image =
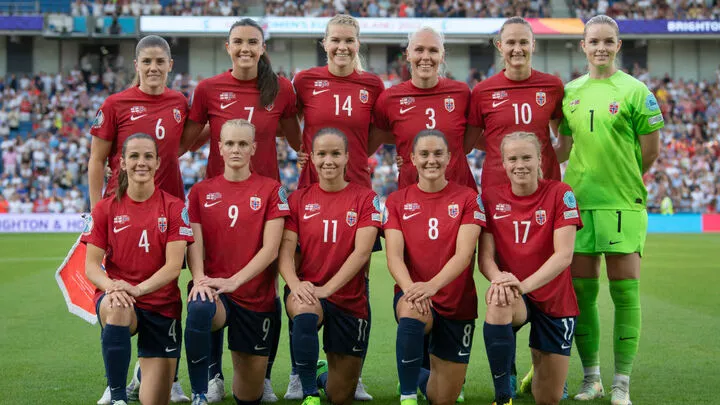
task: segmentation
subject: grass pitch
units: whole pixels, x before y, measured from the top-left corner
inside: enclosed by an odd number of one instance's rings
[[[100,329],[68,313],[61,293],[54,279],[54,272],[78,236],[68,234],[0,234],[0,305],[1,311],[0,344],[2,404],[94,404],[105,387],[104,372],[99,341]],[[720,296],[716,290],[720,282],[720,234],[662,235],[648,235],[641,281],[643,324],[641,343],[632,378],[631,396],[635,404],[720,403],[720,394],[716,389],[720,372]],[[386,268],[384,252],[374,253],[371,277],[371,296],[373,316],[369,353],[362,378],[377,405],[396,404],[395,334],[396,328],[392,312],[392,280]],[[491,404],[493,390],[482,338],[482,320],[485,306],[481,303],[466,387],[466,403],[471,404]],[[601,288],[600,301],[602,328],[601,358],[603,381],[608,392],[613,375],[612,338],[612,306],[605,278]],[[276,393],[281,399],[287,385],[289,369],[287,330],[283,329],[280,348],[273,372],[273,385]],[[517,363],[521,376],[530,364],[527,338],[529,327],[519,333]],[[583,376],[578,356],[573,351],[569,380],[570,394],[576,391]],[[180,379],[186,392],[190,392],[184,356],[180,368]],[[475,275],[478,293],[481,297],[488,284],[480,274]],[[232,374],[230,356],[226,351],[224,361],[225,378]],[[531,397],[517,399],[516,404],[533,404]],[[189,272],[184,271],[181,280],[183,286],[189,278]],[[607,397],[592,404],[609,404]],[[222,403],[233,404],[231,396]],[[297,402],[280,400],[279,404]]]

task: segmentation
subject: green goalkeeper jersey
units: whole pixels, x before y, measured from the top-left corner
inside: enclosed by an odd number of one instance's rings
[[[643,83],[619,70],[608,79],[591,79],[587,74],[567,84],[563,101],[563,119],[560,126],[560,134],[573,137],[573,144],[564,180],[574,190],[581,209],[641,210],[645,208],[647,192],[642,179],[642,158],[639,137],[660,129],[664,126],[663,117],[655,97]]]

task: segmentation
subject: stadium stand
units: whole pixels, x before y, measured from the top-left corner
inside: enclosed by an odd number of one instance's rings
[[[718,20],[720,16],[720,3],[716,0],[684,0],[680,1],[650,0],[572,0],[570,7],[575,17],[586,19],[598,14],[605,14],[617,19],[644,19],[651,20],[655,19],[682,20],[688,19],[697,20]]]

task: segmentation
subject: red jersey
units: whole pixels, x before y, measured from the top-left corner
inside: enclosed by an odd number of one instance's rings
[[[276,132],[279,120],[297,115],[296,98],[290,81],[283,77],[278,77],[279,92],[273,103],[266,107],[260,104],[260,92],[257,88],[257,79],[244,81],[235,79],[230,70],[199,82],[194,92],[189,118],[196,123],[203,125],[209,121],[211,134],[210,141],[210,151],[205,178],[211,178],[224,173],[224,162],[219,152],[218,144],[222,125],[227,121],[233,119],[245,119],[251,122],[256,128],[255,141],[257,145],[256,153],[251,160],[251,170],[256,173],[279,181],[276,142]]]
[[[330,127],[340,129],[348,138],[349,159],[346,175],[347,181],[371,188],[370,171],[367,154],[370,126],[373,108],[378,97],[384,88],[384,84],[376,75],[366,72],[360,73],[354,72],[346,77],[336,76],[330,73],[326,65],[309,69],[298,73],[294,78],[293,83],[304,118],[303,147],[306,152],[312,152],[312,138],[321,128]],[[311,164],[307,164],[300,173],[299,188],[319,182],[315,167]]]
[[[105,267],[108,277],[115,280],[123,280],[135,286],[148,279],[166,263],[166,246],[168,242],[179,241],[194,242],[193,236],[184,202],[157,188],[154,194],[145,202],[136,202],[126,195],[118,202],[114,197],[102,199],[92,211],[90,223],[82,237],[82,242],[91,244],[105,250]],[[136,298],[136,305],[140,308],[152,311],[171,318],[180,319],[182,306],[180,291],[176,280],[153,292]],[[96,302],[104,292],[96,288],[95,298]]]
[[[541,180],[538,189],[532,195],[520,197],[513,194],[510,185],[502,185],[483,190],[482,200],[487,209],[487,217],[488,231],[492,233],[495,245],[497,265],[501,271],[512,272],[521,282],[535,272],[554,254],[554,231],[565,226],[576,226],[580,229],[582,224],[574,195],[570,187],[563,182],[552,180]],[[546,314],[555,317],[575,316],[579,313],[569,266],[554,279],[544,286],[528,294],[529,298]]]
[[[153,137],[157,143],[161,163],[155,175],[155,183],[157,187],[180,199],[185,200],[183,183],[179,168],[178,151],[188,111],[187,99],[179,92],[166,88],[161,95],[147,95],[136,86],[110,96],[105,101],[97,113],[91,129],[91,135],[113,143],[108,159],[112,173],[106,188],[105,197],[109,197],[115,192],[123,144],[128,137],[136,133],[144,133]]]
[[[460,226],[468,223],[485,227],[485,216],[480,206],[477,192],[450,181],[441,192],[427,193],[421,190],[415,185],[391,193],[386,202],[386,212],[384,218],[384,229],[396,229],[403,233],[405,244],[404,260],[411,278],[415,282],[427,282],[437,275],[456,252],[456,242]],[[433,306],[439,314],[449,319],[468,320],[477,318],[477,296],[472,272],[473,262],[454,280],[439,291],[432,299]],[[395,291],[400,291],[396,284]]]
[[[398,154],[402,157],[405,163],[401,166],[398,181],[399,189],[418,183],[417,169],[410,160],[414,138],[421,130],[434,129],[441,131],[447,137],[451,158],[446,173],[447,179],[477,190],[477,186],[468,164],[463,148],[470,97],[470,91],[467,84],[442,77],[436,86],[429,89],[418,88],[410,80],[389,88],[382,93],[374,109],[374,125],[381,129],[391,130],[394,136]]]
[[[204,268],[206,276],[220,278],[230,278],[250,262],[263,245],[263,234],[265,223],[273,219],[289,215],[286,193],[277,181],[253,173],[246,181],[231,182],[221,175],[205,180],[194,185],[189,194],[189,214],[191,223],[201,224],[204,249]],[[230,294],[231,299],[239,305],[256,312],[270,312],[275,310],[276,285],[275,287],[276,272],[265,270]]]
[[[484,136],[486,143],[486,155],[483,165],[481,184],[482,190],[500,184],[509,184],[502,162],[500,147],[503,137],[511,132],[524,131],[535,133],[541,143],[542,169],[544,178],[556,180],[561,180],[560,168],[552,144],[549,127],[549,121],[562,118],[562,101],[564,94],[564,86],[560,79],[552,75],[532,70],[530,78],[522,81],[514,81],[507,78],[503,71],[481,82],[473,89],[468,124],[476,127],[484,128]]]
[[[302,259],[298,276],[300,280],[308,281],[316,285],[324,285],[336,274],[355,248],[355,236],[358,229],[366,227],[380,227],[379,199],[372,190],[350,182],[343,190],[336,192],[325,192],[317,183],[296,191],[290,197],[290,214],[284,228],[297,233]],[[368,306],[365,274],[359,270],[350,281],[327,299],[358,318],[368,319]]]

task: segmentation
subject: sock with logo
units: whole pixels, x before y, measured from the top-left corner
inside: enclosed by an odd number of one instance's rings
[[[280,338],[282,319],[282,309],[280,297],[276,297],[275,302],[275,310],[273,316],[273,323],[274,327],[271,329],[270,334],[271,341],[270,352],[266,372],[265,379],[271,379],[272,370],[277,353]]]
[[[222,328],[211,333],[210,344],[210,360],[208,368],[208,378],[211,379],[219,375],[219,378],[224,380],[224,376],[222,370],[222,361],[224,337],[225,328]]]
[[[577,298],[580,315],[577,316],[575,331],[575,340],[578,351],[583,367],[592,367],[600,365],[599,356],[600,332],[600,324],[597,300],[599,289],[599,278],[573,278],[573,285]]]
[[[301,382],[304,396],[318,396],[318,390],[316,378],[317,363],[319,355],[319,342],[317,328],[319,317],[313,313],[304,313],[294,317],[293,322],[293,348],[296,368]]]
[[[211,327],[212,319],[216,312],[216,303],[208,300],[193,300],[188,302],[187,307],[187,315],[185,333],[185,344],[189,377],[193,394],[207,393],[208,387],[208,369],[210,362]]]
[[[615,373],[627,376],[631,375],[634,359],[638,350],[641,326],[641,310],[639,294],[639,280],[635,279],[609,281],[610,292],[615,308],[614,331],[614,339]]]
[[[509,401],[512,396],[510,381],[512,354],[515,347],[515,340],[511,324],[499,325],[493,325],[485,322],[483,328],[485,345],[493,380],[495,391],[496,404],[503,404]]]
[[[106,324],[103,330],[102,337],[102,351],[105,364],[108,383],[111,391],[111,397],[112,401],[127,401],[126,385],[131,353],[130,327],[126,326],[121,326]]]
[[[401,395],[417,395],[418,383],[423,357],[423,341],[424,331],[426,324],[416,319],[404,317],[399,319],[396,340],[396,359],[400,384]]]

